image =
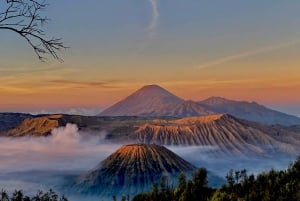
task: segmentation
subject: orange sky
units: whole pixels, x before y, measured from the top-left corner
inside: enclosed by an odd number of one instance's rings
[[[159,84],[177,95],[186,99],[199,100],[212,96],[220,96],[240,100],[257,101],[266,104],[295,104],[300,103],[300,83],[300,68],[297,67],[300,63],[300,59],[295,58],[286,62],[286,58],[272,60],[272,53],[267,60],[265,57],[265,61],[252,60],[249,58],[238,61],[233,61],[219,65],[199,69],[193,65],[183,67],[177,66],[179,64],[167,64],[166,71],[163,64],[160,71],[155,68],[128,70],[117,74],[112,73],[102,76],[103,73],[97,68],[85,69],[74,68],[66,62],[55,64],[59,67],[52,68],[46,68],[51,64],[45,64],[39,68],[34,68],[38,71],[26,71],[16,68],[12,73],[8,71],[6,76],[2,74],[0,78],[1,83],[0,90],[1,99],[0,108],[39,108],[84,107],[97,107],[101,108],[106,107],[123,98],[144,85],[149,84]],[[168,70],[172,67],[167,65],[173,65],[173,71]]]
[[[239,100],[255,101],[269,105],[300,105],[300,35],[299,2],[279,2],[267,1],[263,4],[257,0],[249,2],[236,1],[220,3],[193,1],[183,1],[176,0],[168,2],[158,1],[156,9],[146,1],[139,4],[128,1],[118,5],[109,1],[98,2],[88,11],[89,15],[83,15],[77,12],[85,3],[79,2],[68,10],[68,16],[65,9],[69,2],[64,0],[52,3],[47,13],[52,20],[47,27],[50,33],[62,37],[69,49],[60,53],[64,60],[63,64],[50,59],[47,63],[40,62],[24,41],[15,35],[0,32],[1,41],[0,48],[0,111],[29,111],[40,109],[80,107],[95,108],[104,108],[116,102],[146,84],[158,84],[185,99],[200,100],[212,96],[219,96]]]

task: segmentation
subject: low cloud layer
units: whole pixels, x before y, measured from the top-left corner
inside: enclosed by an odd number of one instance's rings
[[[87,170],[91,169],[120,146],[121,145],[113,145],[105,141],[104,140],[106,133],[101,131],[98,137],[89,137],[83,134],[80,134],[76,125],[72,124],[67,124],[66,127],[57,128],[52,131],[52,135],[50,137],[42,138],[32,138],[28,137],[14,138],[1,138],[0,145],[0,160],[6,162],[0,163],[0,171],[15,171],[38,170]]]
[[[0,172],[6,172],[40,170],[59,170],[86,171],[91,169],[116,150],[122,145],[120,144],[113,144],[105,140],[107,133],[103,130],[96,136],[92,136],[78,131],[78,127],[74,124],[68,124],[64,127],[61,127],[53,130],[51,136],[38,138],[34,137],[28,137],[10,138],[2,137],[0,141],[0,161],[6,161],[0,163]],[[268,158],[270,159],[263,158],[259,163],[254,166],[247,163],[248,158],[233,158],[214,155],[213,152],[219,148],[215,146],[188,146],[181,147],[171,146],[170,149],[188,161],[199,167],[204,166],[216,172],[219,171],[219,175],[223,175],[231,168],[235,169],[242,168],[246,168],[258,172],[254,169],[262,170],[272,168],[285,167],[294,159],[290,158]],[[223,164],[224,170],[220,168],[219,164]],[[255,159],[249,158],[249,162]],[[256,158],[255,160],[261,160]]]
[[[218,152],[218,154],[214,154],[214,151],[219,151],[217,146],[200,146],[178,147],[173,147],[167,147],[186,160],[192,163],[197,167],[204,167],[214,174],[224,178],[230,169],[239,170],[246,169],[249,174],[258,174],[262,172],[267,171],[271,169],[284,169],[288,168],[288,165],[296,159],[292,156],[285,155],[283,156],[277,155],[266,157],[257,156],[249,155],[250,156],[245,155],[237,156],[238,155],[227,156]]]
[[[0,187],[12,191],[15,189],[22,189],[26,192],[35,193],[38,189],[42,190],[46,190],[50,188],[55,188],[63,183],[66,176],[72,176],[80,174],[92,169],[108,156],[119,148],[122,144],[112,144],[104,139],[107,134],[105,131],[99,132],[99,136],[93,136],[80,132],[75,124],[68,124],[64,127],[61,127],[53,130],[51,136],[38,138],[34,137],[7,138],[5,137],[0,138]],[[211,172],[217,175],[224,177],[229,169],[241,169],[245,168],[252,173],[257,173],[274,168],[287,168],[288,164],[294,159],[291,158],[281,157],[266,159],[242,158],[217,156],[211,154],[219,147],[211,146],[207,146],[177,147],[167,147],[197,167],[205,167]],[[75,197],[71,200],[83,200]]]

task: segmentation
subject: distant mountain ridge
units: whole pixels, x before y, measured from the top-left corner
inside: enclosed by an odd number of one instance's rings
[[[4,130],[7,130],[15,127],[19,125],[24,119],[32,117],[33,116],[29,114],[17,113],[0,113],[0,132]]]
[[[196,102],[208,110],[210,110],[217,114],[220,113],[226,113],[234,116],[238,118],[249,120],[266,124],[274,124],[291,125],[295,125],[300,124],[300,118],[295,116],[276,111],[268,108],[255,102],[240,101],[236,101],[227,99],[220,97],[211,97],[205,100]]]
[[[108,108],[99,114],[101,116],[138,116],[161,117],[178,117],[201,116],[215,114],[226,113],[242,119],[268,124],[279,124],[288,126],[300,124],[300,118],[295,116],[276,111],[254,102],[240,101],[229,100],[221,97],[211,97],[202,101],[186,101],[171,93],[157,85],[147,85],[138,90],[131,95]]]

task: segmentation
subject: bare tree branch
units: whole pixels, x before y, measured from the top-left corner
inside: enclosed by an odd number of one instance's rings
[[[1,3],[0,1],[0,29],[4,30],[8,30],[16,33],[26,40],[33,49],[35,53],[41,61],[46,61],[47,59],[44,55],[48,54],[52,55],[54,59],[61,61],[63,60],[56,54],[61,50],[67,48],[63,43],[61,38],[47,38],[44,30],[43,29],[43,25],[47,23],[50,20],[46,17],[41,15],[41,12],[49,5],[43,0],[6,0]]]

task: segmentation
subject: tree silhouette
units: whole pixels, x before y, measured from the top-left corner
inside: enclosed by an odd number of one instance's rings
[[[252,174],[248,176],[245,169],[237,171],[230,170],[226,177],[227,183],[216,189],[209,187],[207,181],[207,171],[203,167],[196,171],[192,179],[187,181],[184,174],[180,174],[178,178],[178,186],[173,189],[166,188],[164,191],[158,191],[158,186],[156,183],[151,192],[139,194],[134,197],[132,201],[165,201],[163,200],[172,201],[251,201],[255,200],[264,201],[300,201],[300,156],[294,163],[293,162],[287,170],[272,170],[258,174],[256,177]],[[163,179],[163,183],[165,183],[165,179]]]
[[[9,201],[9,197],[7,193],[3,188],[0,193],[0,201]]]
[[[176,200],[179,200],[180,197],[185,190],[186,188],[187,183],[186,181],[186,177],[184,173],[180,173],[180,174],[178,178],[178,187],[175,189],[174,194]]]
[[[193,177],[193,184],[192,188],[193,200],[205,201],[209,195],[209,191],[207,185],[208,185],[207,176],[207,172],[205,168],[199,168],[195,173]]]
[[[33,49],[35,53],[41,61],[45,61],[48,59],[44,56],[48,54],[53,55],[53,58],[62,61],[62,59],[58,56],[57,52],[67,47],[62,42],[61,38],[48,38],[42,26],[47,23],[49,19],[41,14],[42,12],[48,5],[44,0],[7,0],[5,1],[0,1],[0,30],[6,30],[11,31],[22,37]]]

